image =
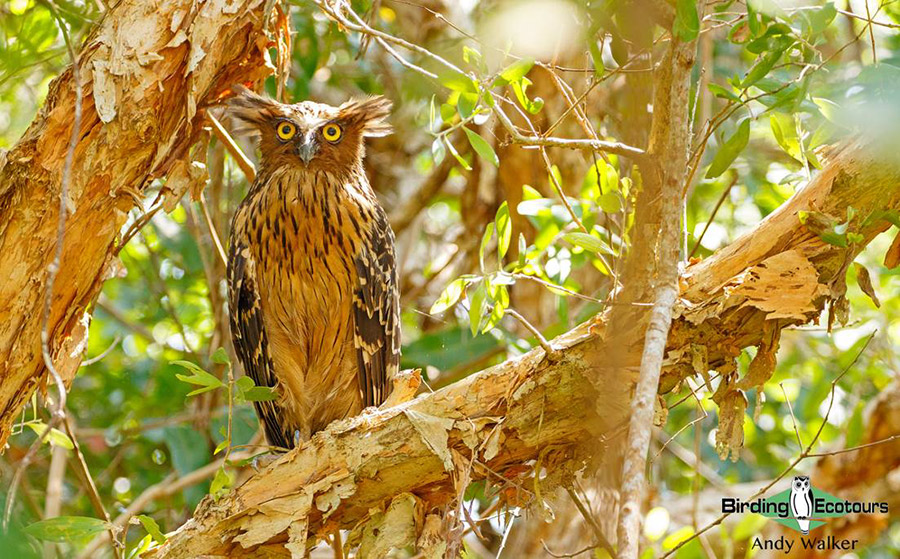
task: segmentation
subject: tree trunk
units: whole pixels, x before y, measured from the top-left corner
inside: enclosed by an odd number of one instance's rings
[[[204,110],[234,83],[255,81],[270,73],[263,30],[265,0],[146,2],[142,0],[124,0],[111,9],[83,46],[78,60],[83,98],[81,122],[66,203],[69,213],[63,237],[57,238],[61,176],[72,126],[76,87],[71,67],[52,82],[44,107],[19,142],[0,160],[0,373],[0,449],[5,445],[11,426],[36,387],[45,382],[47,375],[41,352],[41,331],[46,328],[53,362],[68,386],[79,366],[86,345],[91,308],[105,280],[121,272],[115,255],[120,232],[132,208],[143,208],[143,198],[152,180],[171,174],[162,195],[180,198],[185,187],[188,152],[201,133]],[[49,322],[42,324],[47,274],[58,242],[63,243],[60,271],[53,288]]]
[[[304,447],[294,450],[220,500],[205,499],[191,519],[154,553],[157,558],[191,557],[204,554],[238,556],[247,551],[302,555],[307,547],[337,528],[354,529],[348,543],[364,545],[367,552],[415,544],[429,557],[447,542],[433,537],[442,515],[472,480],[485,479],[501,489],[511,507],[533,503],[590,461],[590,468],[602,467],[602,454],[595,449],[598,434],[609,441],[620,434],[628,406],[621,403],[622,381],[615,376],[616,366],[602,367],[608,333],[602,316],[553,341],[561,356],[552,362],[540,348],[407,404],[331,425]],[[843,295],[846,265],[876,234],[890,226],[877,212],[900,207],[900,170],[877,153],[854,143],[834,154],[824,171],[756,228],[713,257],[689,267],[681,279],[681,291],[665,356],[663,392],[670,390],[685,376],[721,368],[725,390],[742,398],[743,382],[753,386],[766,381],[759,376],[733,380],[733,360],[743,347],[765,343],[779,328],[816,319],[828,303],[836,304]],[[814,211],[840,218],[851,203],[858,213],[848,229],[864,239],[845,248],[826,243],[799,221],[798,212]],[[639,357],[643,342],[643,329],[636,325],[624,351]],[[722,442],[723,449],[736,448],[742,423],[719,426],[732,436]],[[729,399],[720,400],[722,421],[735,421]]]

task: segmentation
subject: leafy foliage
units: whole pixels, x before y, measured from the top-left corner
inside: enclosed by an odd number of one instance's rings
[[[632,242],[635,207],[643,182],[635,161],[598,151],[515,145],[500,119],[500,110],[525,135],[629,142],[643,148],[650,131],[641,129],[651,97],[640,86],[648,55],[656,62],[668,40],[700,40],[707,57],[692,81],[693,136],[684,244],[705,258],[769,215],[823,165],[822,148],[845,137],[896,126],[900,94],[900,3],[879,4],[871,46],[866,19],[838,16],[838,5],[827,0],[796,6],[765,1],[701,3],[679,0],[666,4],[673,12],[672,30],[629,12],[629,3],[596,0],[573,5],[578,16],[558,52],[524,52],[516,32],[497,44],[486,28],[504,7],[481,2],[441,19],[405,2],[352,2],[372,26],[420,45],[450,61],[455,68],[442,67],[426,55],[408,56],[434,79],[395,60],[383,48],[323,16],[312,3],[295,2],[289,13],[293,33],[285,98],[333,100],[384,92],[395,100],[394,136],[371,142],[367,161],[375,187],[396,222],[410,211],[409,223],[398,232],[403,294],[403,367],[421,367],[434,389],[534,347],[532,333],[507,312],[513,308],[548,339],[605,310],[616,295],[620,264]],[[224,270],[210,232],[226,239],[231,213],[250,185],[219,141],[211,141],[205,206],[185,200],[170,213],[158,212],[119,253],[123,272],[107,282],[93,312],[87,356],[105,355],[75,376],[68,403],[79,443],[103,501],[114,516],[149,486],[190,474],[223,457],[226,462],[197,483],[147,505],[125,540],[134,557],[166,539],[206,494],[218,497],[243,478],[232,452],[261,450],[251,403],[275,399],[278,394],[233,370],[224,300]],[[792,413],[803,441],[815,435],[831,385],[875,329],[875,340],[837,385],[835,407],[821,431],[821,444],[853,446],[862,438],[865,405],[891,382],[900,315],[898,270],[881,264],[892,239],[881,235],[848,268],[851,323],[834,331],[785,331],[772,381],[746,394],[751,404],[744,422],[744,447],[737,462],[720,461],[714,444],[718,410],[703,382],[692,382],[699,398],[686,397],[690,384],[671,397],[663,437],[683,449],[691,449],[726,484],[772,479],[797,452]],[[49,83],[68,63],[56,21],[44,2],[13,0],[0,7],[0,148],[8,148],[21,136],[47,95]],[[43,541],[63,542],[63,554],[73,555],[93,536],[106,530],[76,476],[65,474],[62,516],[43,520],[32,493],[15,504],[12,535],[0,542],[26,558]],[[660,511],[647,518],[648,556],[666,552],[695,533],[685,519],[663,514],[667,503],[713,483],[672,453],[662,452],[651,463]],[[842,247],[859,242],[863,215],[829,216],[810,211],[797,218],[823,241]],[[108,2],[54,2],[77,45],[82,44]],[[50,421],[44,405],[29,408],[3,459],[4,475]],[[741,540],[761,530],[758,517],[748,516],[719,536]],[[25,473],[30,487],[45,486],[50,463],[46,453]],[[143,208],[131,212],[128,227],[153,206],[164,182],[156,179],[144,192]],[[497,496],[484,488],[469,488],[473,515],[488,508]],[[861,558],[889,556],[893,545],[886,534],[858,553]],[[481,527],[495,550],[502,536],[501,523],[491,520]],[[58,428],[47,436],[50,445],[72,449],[73,441]],[[677,557],[705,557],[697,539],[679,549]],[[746,374],[756,353],[752,348],[738,356],[739,374]],[[435,177],[440,185],[417,203],[418,187]],[[274,76],[265,85],[271,95],[278,94]]]

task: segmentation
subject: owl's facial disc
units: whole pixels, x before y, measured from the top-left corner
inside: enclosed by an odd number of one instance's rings
[[[311,131],[301,135],[297,143],[296,151],[301,160],[308,166],[310,162],[316,154],[318,150],[318,143],[316,140],[315,133]]]

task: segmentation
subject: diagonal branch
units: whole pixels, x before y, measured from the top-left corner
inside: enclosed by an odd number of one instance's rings
[[[500,493],[519,496],[516,507],[559,484],[593,458],[592,468],[609,466],[594,442],[628,419],[630,386],[616,372],[640,362],[644,331],[637,326],[624,332],[621,361],[607,362],[610,329],[602,316],[552,341],[560,359],[549,361],[540,348],[405,404],[333,424],[303,447],[289,453],[218,501],[204,500],[191,519],[151,556],[161,558],[278,553],[290,549],[298,555],[337,528],[350,529],[390,518],[421,527],[422,515],[453,502],[459,492],[454,483],[472,462],[471,480],[484,479],[507,490]],[[876,151],[866,150],[857,141],[836,152],[820,174],[751,232],[707,260],[690,267],[684,275],[663,362],[662,391],[670,391],[680,379],[696,373],[691,364],[690,344],[704,345],[711,369],[728,367],[742,347],[759,344],[771,328],[815,321],[826,306],[842,297],[845,264],[889,224],[876,216],[879,211],[900,208],[900,169]],[[851,203],[861,218],[849,227],[865,240],[844,248],[825,243],[798,221],[797,212],[815,210],[843,216]],[[535,488],[533,466],[538,460],[548,473]],[[782,278],[773,290],[763,269]],[[622,441],[606,440],[608,449]]]

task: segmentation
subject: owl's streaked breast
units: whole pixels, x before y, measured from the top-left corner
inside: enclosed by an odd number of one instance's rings
[[[322,173],[311,174],[289,168],[282,168],[275,171],[250,192],[238,210],[234,224],[239,236],[250,241],[249,249],[256,264],[265,326],[269,336],[269,348],[278,377],[282,405],[288,420],[305,440],[335,419],[358,413],[363,407],[357,383],[357,358],[353,340],[352,296],[356,278],[354,260],[374,212],[374,198],[356,189],[353,176],[341,179]]]

